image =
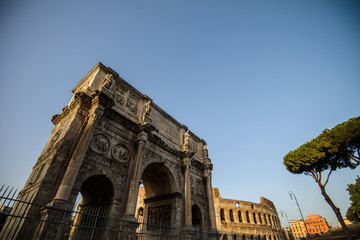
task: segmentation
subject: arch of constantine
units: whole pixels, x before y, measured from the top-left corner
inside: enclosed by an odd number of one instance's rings
[[[12,207],[12,211],[0,234],[0,238],[7,239],[136,239],[135,235],[127,234],[133,232],[130,228],[139,229],[137,224],[146,223],[141,230],[154,235],[159,229],[170,237],[160,239],[174,239],[173,235],[190,237],[189,231],[195,229],[207,232],[206,239],[219,239],[219,231],[223,233],[233,232],[233,227],[225,229],[222,220],[227,220],[228,206],[215,189],[213,199],[212,180],[212,164],[209,158],[206,141],[196,135],[184,125],[178,122],[153,102],[151,98],[141,93],[124,80],[112,69],[99,63],[72,89],[74,94],[68,105],[63,108],[61,113],[53,116],[52,121],[55,126],[23,189]],[[262,199],[260,204],[255,205],[256,214],[264,214],[264,221],[270,215],[276,219],[269,218],[276,228],[280,228],[275,208],[269,200]],[[223,211],[224,219],[219,220],[219,206]],[[63,226],[70,221],[73,227],[70,229]],[[81,201],[77,207],[76,202],[80,195]],[[233,208],[233,213],[235,217],[238,209]],[[267,237],[275,234],[266,233]],[[106,233],[100,229],[107,229]]]
[[[145,189],[145,211],[148,217],[147,222],[177,228],[193,228],[192,209],[196,207],[197,218],[204,230],[217,232],[213,204],[211,178],[212,165],[206,147],[206,142],[197,136],[184,125],[179,123],[153,102],[151,98],[141,93],[125,81],[114,70],[99,63],[72,89],[74,94],[68,105],[64,107],[61,114],[53,116],[52,121],[55,126],[43,151],[38,159],[28,180],[19,197],[24,200],[31,198],[32,205],[21,210],[24,216],[41,215],[43,222],[55,217],[52,213],[40,210],[31,206],[40,205],[50,206],[56,209],[72,209],[80,192],[83,199],[78,209],[83,212],[97,212],[108,218],[119,218],[136,222],[135,214],[139,187],[142,182]],[[44,224],[30,221],[11,230],[18,239],[34,239],[35,229],[37,239],[54,239],[55,229]],[[194,184],[196,191],[190,191]],[[104,235],[97,239],[107,239]],[[84,217],[76,221],[85,221]],[[102,226],[108,223],[96,223]]]

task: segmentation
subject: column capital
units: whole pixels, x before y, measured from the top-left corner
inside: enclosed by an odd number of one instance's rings
[[[194,156],[195,152],[189,151],[182,151],[181,154],[182,154],[182,158],[184,159],[189,158],[190,159]]]
[[[97,90],[93,95],[92,93],[91,99],[92,97],[91,105],[94,106],[98,106],[96,107],[104,110],[106,110],[105,109],[113,107],[115,104],[114,100],[110,97],[106,95],[106,94],[102,92]]]
[[[205,170],[209,170],[212,171],[213,169],[213,164],[212,164],[210,159],[209,158],[205,158],[204,160],[203,158],[203,162]]]
[[[137,141],[139,145],[139,146],[143,146],[148,139],[148,134],[143,131],[141,132],[137,135]]]

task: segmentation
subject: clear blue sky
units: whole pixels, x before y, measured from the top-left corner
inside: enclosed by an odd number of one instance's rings
[[[137,89],[151,97],[155,103],[208,142],[209,154],[214,165],[212,186],[220,188],[222,197],[257,202],[261,195],[273,201],[279,211],[284,209],[290,220],[301,218],[295,203],[287,193],[291,190],[296,194],[304,215],[319,214],[327,219],[330,224],[337,225],[335,215],[323,199],[315,182],[309,176],[289,174],[282,163],[284,155],[317,135],[322,131],[359,114],[360,106],[360,10],[358,1],[305,0],[301,1],[217,1],[157,0],[111,1],[16,1],[5,0],[0,2],[0,111],[0,183],[21,188],[25,182],[50,135],[52,129],[51,116],[57,114],[68,103],[72,95],[71,90],[98,61],[112,68]],[[349,205],[349,197],[345,189],[360,173],[360,168],[353,170],[341,170],[334,172],[327,187],[328,192],[344,215]],[[287,225],[286,219],[281,217],[283,227]]]

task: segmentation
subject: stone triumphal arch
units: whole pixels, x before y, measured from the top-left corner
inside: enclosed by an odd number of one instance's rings
[[[38,159],[28,180],[20,195],[20,199],[29,199],[34,204],[50,206],[56,209],[73,209],[77,197],[81,192],[82,200],[78,208],[82,212],[95,209],[105,217],[126,219],[133,221],[140,221],[178,228],[199,228],[205,231],[216,231],[211,179],[212,164],[208,156],[206,142],[177,121],[158,106],[147,96],[141,93],[125,81],[112,69],[99,63],[72,89],[74,94],[68,105],[63,108],[60,114],[53,116],[52,121],[55,126],[43,151]],[[34,222],[28,222],[16,228],[17,239],[33,239],[33,235],[36,230],[40,239],[53,239],[56,228]],[[45,221],[55,215],[44,209],[34,208],[30,205],[24,211],[26,216],[40,216]],[[100,221],[96,223],[99,228],[108,223]],[[87,220],[83,217],[75,220],[79,222]],[[72,236],[76,238],[76,232],[71,232]],[[142,196],[138,199],[139,189]],[[107,239],[103,236],[98,239]]]

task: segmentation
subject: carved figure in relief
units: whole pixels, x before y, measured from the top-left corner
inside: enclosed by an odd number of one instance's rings
[[[103,135],[99,134],[94,137],[92,142],[91,144],[91,148],[95,151],[99,153],[105,153],[109,150],[110,144],[108,139]]]
[[[196,181],[196,191],[198,194],[202,194],[203,192],[203,185],[201,181]]]
[[[112,150],[112,154],[113,158],[122,162],[125,162],[129,160],[130,155],[129,151],[126,146],[121,144],[118,144],[114,146]]]
[[[130,111],[131,112],[135,114],[137,114],[137,103],[129,100],[127,104],[126,105]]]
[[[121,105],[119,106],[123,106],[125,102],[125,98],[121,95],[120,94],[116,94],[115,96],[115,100],[116,104]]]
[[[195,186],[193,178],[190,179],[190,184],[191,192],[194,192],[195,190]]]

